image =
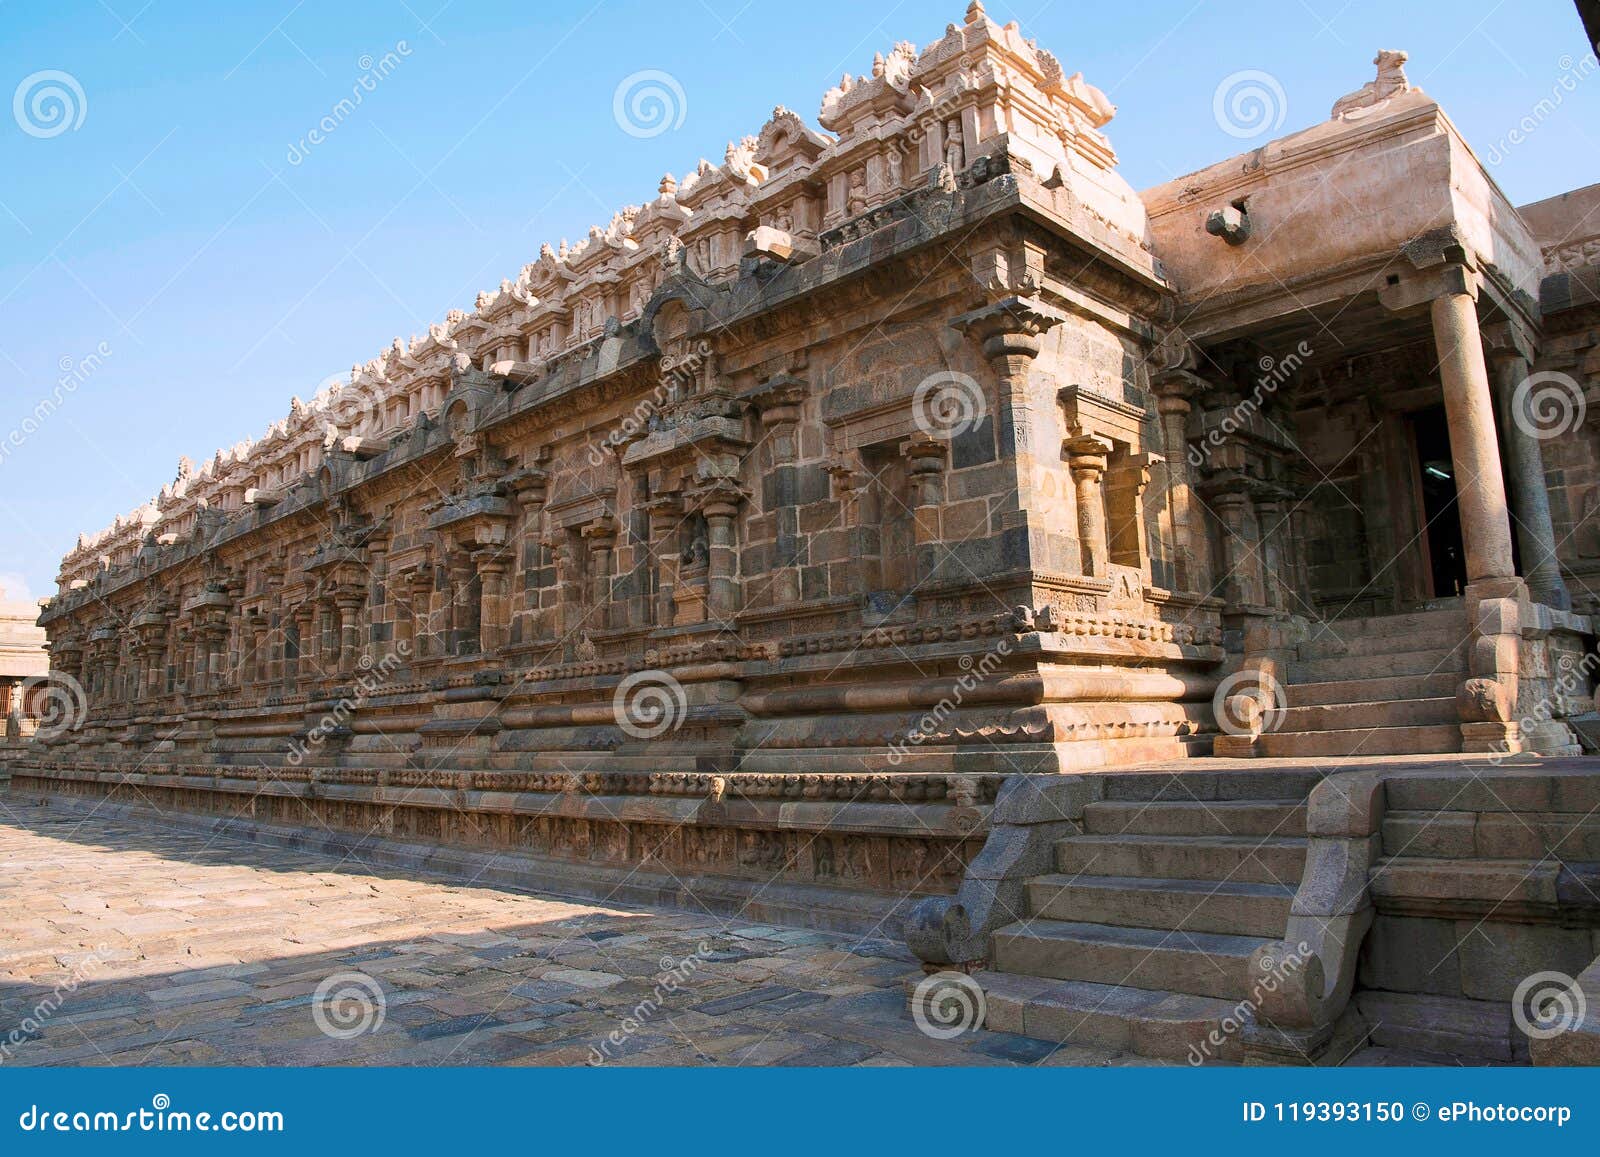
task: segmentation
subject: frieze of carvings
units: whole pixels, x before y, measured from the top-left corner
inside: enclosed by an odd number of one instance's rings
[[[776,644],[779,657],[891,648],[1040,632],[1086,638],[1124,639],[1166,644],[1220,646],[1221,630],[1125,614],[1086,614],[1078,607],[1063,607],[1052,604],[1034,611],[1025,607],[1006,614],[955,622],[926,622],[781,640]]]
[[[1544,251],[1546,273],[1557,273],[1567,271],[1576,271],[1592,265],[1600,265],[1600,235],[1553,247]]]
[[[252,765],[232,767],[186,764],[148,764],[144,774],[213,779],[220,778],[271,782],[382,786],[459,791],[467,790],[589,796],[660,796],[702,798],[717,802],[727,798],[858,802],[933,803],[946,801],[967,807],[993,803],[1006,774],[851,773],[799,774],[733,773],[524,772],[487,770],[322,768]],[[86,761],[26,760],[15,766],[70,775],[94,774],[123,779],[125,774],[113,767]]]
[[[622,661],[595,659],[565,664],[527,668],[516,673],[522,682],[544,682],[625,674],[631,670],[630,665]]]
[[[752,662],[767,661],[776,657],[776,645],[771,643],[748,643],[730,637],[669,647],[648,649],[643,656],[646,669],[657,669],[716,662]]]
[[[322,827],[469,845],[515,848],[554,859],[715,871],[730,875],[788,875],[801,879],[924,892],[950,892],[960,881],[968,854],[975,850],[966,831],[911,836],[681,825],[553,815],[489,815],[431,806],[400,807],[374,801],[320,799],[312,803]],[[140,783],[130,800],[168,810],[230,814],[239,805],[225,793]],[[306,800],[261,794],[252,800],[253,818],[266,822],[303,822]],[[51,790],[67,795],[120,797],[132,786],[111,781],[50,781]]]
[[[777,646],[779,658],[806,655],[900,647],[911,645],[953,642],[1018,633],[1009,614],[962,622],[938,623],[918,623],[781,640]]]

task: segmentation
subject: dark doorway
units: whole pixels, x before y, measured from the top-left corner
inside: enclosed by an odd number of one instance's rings
[[[1443,405],[1415,412],[1411,418],[1419,475],[1420,515],[1425,527],[1423,540],[1432,587],[1431,598],[1445,598],[1460,595],[1467,580],[1456,487],[1446,417]]]

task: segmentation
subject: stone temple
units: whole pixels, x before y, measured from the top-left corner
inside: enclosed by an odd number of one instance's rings
[[[69,798],[434,867],[464,866],[533,887],[902,934],[931,968],[974,974],[993,1028],[1190,1059],[1337,1060],[1352,1039],[1501,1060],[1593,1059],[1600,1034],[1600,776],[1578,755],[1591,709],[1600,546],[1600,458],[1589,405],[1600,386],[1600,186],[1517,209],[1445,113],[1385,50],[1324,121],[1143,193],[1118,176],[1107,95],[976,2],[928,46],[899,43],[825,94],[815,128],[789,109],[573,245],[547,246],[512,279],[364,364],[254,439],[223,450],[69,553],[42,617],[54,672],[82,709],[11,759],[11,792],[71,807]],[[1512,999],[1542,969],[1593,991],[1591,1017],[1548,1039],[1517,1032]]]

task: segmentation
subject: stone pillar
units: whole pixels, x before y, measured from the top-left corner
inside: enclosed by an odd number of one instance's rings
[[[1263,586],[1260,564],[1259,531],[1248,480],[1236,475],[1220,477],[1211,495],[1211,502],[1222,525],[1222,556],[1225,575],[1222,586],[1222,597],[1229,610],[1260,609],[1264,603]]]
[[[1045,442],[1046,432],[1054,429],[1053,424],[1036,422],[1030,384],[1032,362],[1043,349],[1043,334],[1065,319],[1063,314],[1038,299],[1012,296],[954,319],[950,324],[980,342],[982,351],[997,377],[998,416],[996,422],[1000,455],[1012,463],[1011,492],[997,518],[1001,530],[1022,539],[1026,545],[1017,561],[1023,565],[1042,565],[1048,557],[1044,528],[1038,523],[1041,504],[1036,493],[1039,460],[1055,460],[1057,448]]]
[[[212,687],[217,691],[221,692],[233,686],[235,682],[229,663],[229,628],[225,623],[219,622],[213,626],[211,637],[211,647],[210,659]]]
[[[1558,609],[1570,611],[1572,603],[1559,566],[1540,440],[1533,434],[1532,416],[1513,413],[1513,402],[1518,386],[1530,376],[1530,350],[1510,332],[1510,326],[1500,325],[1489,334],[1489,350],[1495,374],[1500,428],[1505,445],[1511,506],[1514,511],[1523,572],[1532,598]]]
[[[911,491],[915,561],[915,580],[920,583],[931,578],[938,562],[939,552],[932,548],[943,539],[941,513],[945,493],[944,474],[947,458],[947,443],[927,436],[910,440],[903,449]]]
[[[1508,513],[1491,393],[1477,313],[1480,278],[1474,256],[1452,235],[1420,238],[1407,249],[1419,271],[1404,275],[1380,292],[1380,299],[1392,309],[1428,307],[1436,344],[1453,460],[1468,579],[1465,602],[1472,635],[1468,659],[1468,675],[1456,695],[1465,751],[1517,752],[1523,748],[1515,715],[1517,709],[1521,606],[1528,588],[1514,573]]]
[[[269,683],[273,677],[272,649],[269,640],[270,634],[267,614],[263,611],[256,616],[252,624],[252,681],[257,684]]]
[[[1294,575],[1288,556],[1288,527],[1291,492],[1286,488],[1263,483],[1255,491],[1255,508],[1259,539],[1265,606],[1288,613],[1295,613],[1298,599],[1293,587]]]
[[[671,626],[675,616],[674,590],[678,573],[680,549],[678,543],[678,531],[683,518],[683,508],[681,494],[666,494],[651,500],[648,504],[650,535],[650,551],[655,563],[656,589],[653,604],[653,622],[659,626]]]
[[[1079,535],[1084,575],[1105,579],[1109,573],[1108,545],[1105,504],[1102,483],[1108,455],[1112,447],[1109,441],[1094,435],[1085,435],[1068,441],[1065,446],[1069,467],[1074,483],[1077,502]]]
[[[315,604],[309,601],[297,607],[294,615],[298,638],[297,655],[292,667],[290,683],[297,689],[313,676],[317,659],[316,649],[317,643],[316,631],[317,611]]]
[[[1458,290],[1443,292],[1431,300],[1430,311],[1439,360],[1465,550],[1468,582],[1514,576],[1504,484],[1495,430],[1494,409],[1479,330],[1474,292]]]
[[[197,626],[192,633],[190,652],[190,674],[188,690],[191,695],[202,695],[208,691],[208,674],[207,651],[208,645],[203,627]]]
[[[432,565],[425,562],[410,576],[410,611],[414,652],[417,658],[434,657],[439,653],[432,618],[432,600],[435,584]]]
[[[476,616],[477,610],[471,599],[471,584],[475,575],[470,556],[462,548],[451,548],[447,562],[449,577],[450,599],[450,620],[447,653],[453,655],[465,654],[470,641],[471,619]]]
[[[731,487],[718,487],[702,504],[702,513],[706,519],[708,555],[707,580],[707,615],[727,623],[741,610],[737,577],[737,555],[735,541],[735,525],[741,496]]]
[[[591,628],[604,629],[614,626],[611,613],[612,575],[612,558],[615,539],[615,522],[608,516],[603,516],[582,527],[581,536],[588,544],[588,597],[590,612],[586,618]]]
[[[758,408],[770,449],[772,474],[763,481],[763,510],[775,516],[774,550],[770,571],[771,605],[778,606],[798,602],[801,597],[800,569],[806,558],[806,540],[798,531],[798,508],[800,479],[798,426],[805,398],[805,385],[798,379],[786,374],[770,379],[751,400]]]
[[[497,654],[507,643],[506,608],[506,577],[509,561],[503,546],[488,546],[475,551],[472,557],[479,584],[478,632],[480,650],[487,654]]]
[[[1193,502],[1188,456],[1187,423],[1192,408],[1190,395],[1198,380],[1179,370],[1156,382],[1157,402],[1165,451],[1163,467],[1170,525],[1174,567],[1173,584],[1178,591],[1210,591],[1209,558],[1203,528],[1199,525],[1201,513]]]
[[[521,575],[520,591],[521,611],[526,613],[525,626],[521,629],[520,640],[526,642],[549,636],[550,632],[543,605],[544,590],[530,579],[547,565],[546,548],[542,540],[542,515],[547,494],[547,476],[542,470],[529,469],[513,476],[508,480],[520,509],[520,517],[516,534],[517,568],[513,573]],[[508,595],[508,616],[512,612]]]
[[[385,612],[392,608],[388,586],[387,558],[389,543],[385,531],[374,535],[367,545],[370,562],[371,578],[358,632],[358,648],[374,666],[387,654],[393,639],[392,618],[387,628],[388,640],[378,638],[385,633]]]
[[[361,650],[360,627],[360,611],[364,600],[360,590],[346,589],[336,594],[334,601],[337,612],[339,644],[337,665],[340,676],[349,676],[355,672]]]
[[[416,657],[415,626],[411,592],[415,572],[407,571],[397,575],[392,604],[393,620],[393,642],[396,652],[404,659],[408,660]]]

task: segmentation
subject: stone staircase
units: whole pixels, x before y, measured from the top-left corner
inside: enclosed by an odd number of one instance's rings
[[[1257,754],[1270,757],[1309,757],[1449,753],[1461,750],[1461,736],[1455,698],[1456,688],[1466,676],[1468,627],[1465,612],[1459,605],[1405,614],[1335,621],[1323,627],[1320,636],[1301,644],[1287,671],[1286,707],[1277,726],[1260,736]]]
[[[987,1027],[1047,1040],[1131,1051],[1146,1056],[1194,1063],[1239,1060],[1243,1048],[1237,1028],[1241,1003],[1249,998],[1248,962],[1254,949],[1283,936],[1306,856],[1305,799],[1321,775],[1312,771],[1218,773],[1209,785],[1186,784],[1188,778],[1131,773],[1108,778],[1107,799],[1084,805],[1081,833],[1056,842],[1054,872],[1028,881],[1026,917],[993,933],[988,970],[976,974],[987,1001]],[[1195,789],[1219,798],[1193,799]]]

